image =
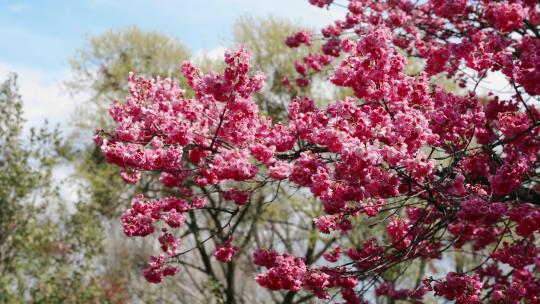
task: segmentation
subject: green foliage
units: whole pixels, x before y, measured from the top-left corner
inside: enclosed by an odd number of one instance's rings
[[[13,303],[30,301],[40,303],[73,303],[99,299],[101,288],[86,274],[93,266],[91,257],[99,251],[99,231],[92,230],[91,219],[83,219],[79,212],[68,214],[60,203],[59,189],[53,185],[53,170],[58,163],[58,153],[64,149],[58,130],[50,131],[46,126],[39,130],[30,130],[27,137],[25,133],[21,98],[19,94],[15,75],[11,75],[0,86],[0,302]]]

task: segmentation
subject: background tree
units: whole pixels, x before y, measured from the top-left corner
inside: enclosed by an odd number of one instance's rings
[[[62,203],[57,182],[53,181],[53,171],[59,163],[59,155],[65,151],[65,144],[57,130],[51,130],[46,125],[40,129],[25,130],[24,125],[21,97],[18,93],[17,78],[13,73],[0,84],[0,302],[6,303],[31,302],[65,303],[94,302],[105,299],[105,293],[95,273],[94,257],[100,253],[101,231],[93,227],[91,220],[77,210],[79,206],[67,206]],[[66,213],[65,209],[77,209]],[[107,300],[114,301],[114,296]]]
[[[66,82],[66,87],[73,95],[82,94],[86,101],[76,112],[74,122],[80,131],[94,131],[96,126],[105,126],[110,122],[105,115],[112,100],[120,98],[129,92],[126,83],[127,75],[131,72],[137,72],[148,77],[173,77],[177,78],[180,74],[178,68],[173,63],[181,62],[190,58],[190,51],[176,40],[156,32],[145,32],[136,27],[131,27],[118,30],[110,30],[99,35],[87,37],[86,43],[69,62],[72,72],[72,79]]]

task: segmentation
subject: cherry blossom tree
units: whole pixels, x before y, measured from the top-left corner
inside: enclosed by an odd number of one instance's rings
[[[294,49],[321,40],[321,50],[296,60],[297,79],[282,79],[283,87],[309,87],[314,76],[324,76],[334,86],[351,89],[351,95],[320,109],[309,95],[298,95],[289,103],[287,120],[274,121],[260,113],[252,97],[264,87],[264,74],[250,71],[250,51],[242,48],[225,53],[225,71],[204,74],[190,63],[183,63],[181,70],[195,96],[189,97],[174,79],[145,79],[134,74],[129,75],[130,95],[123,102],[115,101],[109,111],[117,127],[111,131],[98,131],[94,139],[108,161],[118,166],[124,181],[136,184],[144,172],[160,172],[160,181],[172,191],[166,196],[151,198],[138,195],[121,219],[127,237],[155,237],[162,248],[151,260],[143,275],[150,283],[158,283],[187,267],[184,257],[198,251],[206,272],[212,271],[211,258],[230,266],[248,238],[235,233],[249,209],[262,213],[284,195],[284,188],[296,188],[300,194],[310,194],[323,211],[310,220],[320,233],[332,235],[334,242],[309,248],[322,254],[295,255],[282,246],[254,249],[251,261],[259,270],[254,279],[262,288],[286,292],[283,303],[301,302],[314,297],[334,302],[363,303],[374,297],[421,302],[431,296],[462,303],[540,303],[540,247],[537,238],[540,231],[539,153],[540,149],[540,2],[532,0],[498,1],[464,1],[351,0],[346,5],[327,0],[309,0],[316,7],[344,10],[345,17],[322,29],[320,35],[305,31],[293,34],[283,42]],[[397,280],[412,264],[439,261],[454,249],[472,255],[472,267],[421,278],[413,285]],[[486,78],[495,72],[505,76],[511,95],[492,88],[486,96],[480,91]],[[345,236],[363,232],[374,224],[386,228],[356,247]],[[453,80],[463,88],[464,94],[450,93],[432,82],[441,76]],[[203,235],[197,224],[204,221],[201,212],[226,215],[215,220]],[[416,58],[424,64],[418,74],[405,73],[407,58]],[[235,303],[234,289],[227,289],[226,302]],[[184,248],[182,239],[194,237],[195,246]],[[261,189],[273,189],[270,195],[257,196]],[[206,254],[210,242],[214,242],[213,255]],[[230,272],[222,279],[232,285]]]

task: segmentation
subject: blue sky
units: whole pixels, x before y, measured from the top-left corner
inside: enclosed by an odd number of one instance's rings
[[[0,0],[0,40],[3,44],[0,48],[0,82],[11,71],[17,72],[19,76],[20,91],[25,102],[25,116],[31,125],[39,125],[46,118],[54,123],[66,123],[76,105],[81,102],[82,97],[67,96],[61,87],[62,82],[69,77],[68,60],[83,45],[86,35],[95,35],[110,29],[115,29],[135,25],[145,30],[157,31],[178,39],[196,55],[206,50],[215,55],[223,51],[223,47],[228,45],[235,20],[241,15],[265,16],[272,15],[285,17],[313,27],[320,27],[343,15],[343,10],[323,10],[310,6],[307,0]]]
[[[18,65],[32,66],[48,70],[59,70],[65,67],[66,61],[83,42],[86,34],[97,34],[108,29],[136,25],[146,30],[158,31],[176,38],[196,52],[203,49],[210,50],[225,44],[230,36],[233,22],[239,15],[248,14],[262,16],[270,14],[286,17],[316,26],[328,21],[331,14],[327,11],[321,10],[310,6],[307,0],[166,0],[81,0],[77,1],[59,0],[0,0],[0,37],[3,43],[0,49],[0,61]]]

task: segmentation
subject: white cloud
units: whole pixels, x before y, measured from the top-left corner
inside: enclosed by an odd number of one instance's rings
[[[194,55],[193,59],[196,63],[197,62],[206,58],[212,60],[219,60],[223,59],[225,51],[228,49],[223,46],[218,46],[210,50],[205,50],[199,51]]]
[[[515,93],[511,85],[506,76],[499,71],[494,72],[489,72],[485,80],[481,82],[479,86],[481,93],[486,95],[490,92],[494,93],[503,99],[510,99]]]
[[[506,77],[502,72],[498,71],[489,71],[484,79],[481,80],[476,89],[476,93],[482,96],[487,96],[491,92],[500,97],[500,99],[505,100],[512,99],[512,97],[515,93],[510,83]],[[478,73],[471,69],[467,69],[469,75],[473,75],[476,80],[478,77]],[[470,80],[468,83],[468,89],[473,90],[476,84],[474,81]]]
[[[11,13],[21,13],[25,11],[30,7],[24,3],[16,2],[6,6],[6,10]]]
[[[64,71],[56,72],[51,72],[24,66],[15,66],[0,62],[0,81],[5,80],[9,72],[15,72],[18,76],[19,92],[24,103],[24,116],[29,126],[40,126],[46,118],[52,124],[59,124],[67,126],[67,121],[78,103],[66,93],[64,93],[61,87],[62,82],[67,78],[68,73]]]
[[[207,55],[210,59],[217,60],[223,59],[226,49],[226,48],[222,46],[219,46],[215,48],[207,52],[206,53],[206,57]]]

